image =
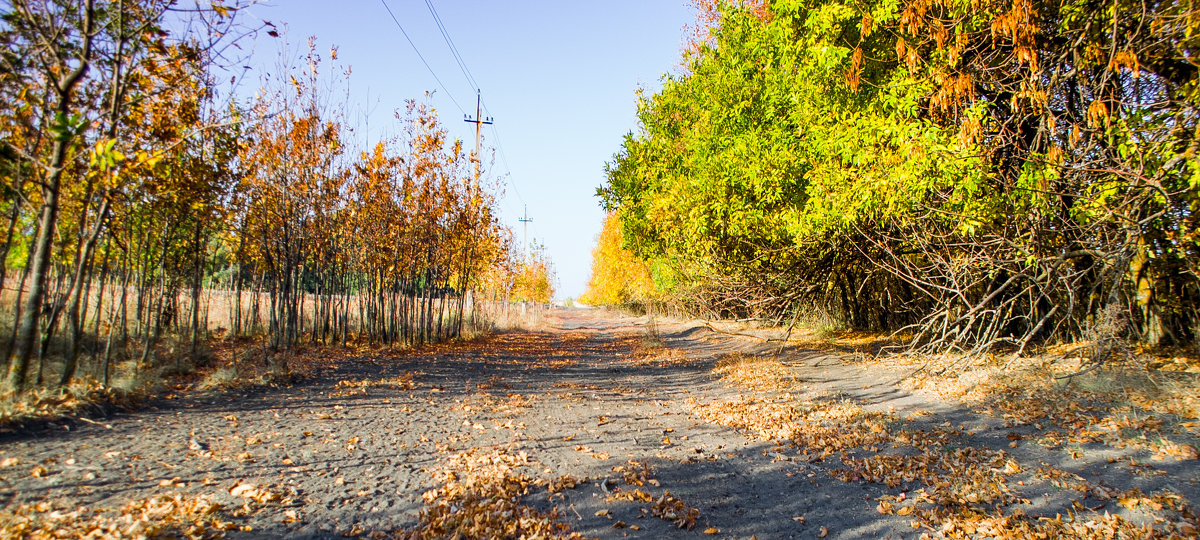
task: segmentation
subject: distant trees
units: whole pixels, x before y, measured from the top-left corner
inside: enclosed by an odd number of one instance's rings
[[[0,18],[0,96],[0,217],[5,231],[0,250],[0,295],[8,324],[2,324],[6,387],[19,391],[34,385],[67,384],[82,371],[106,383],[115,365],[142,372],[164,365],[164,359],[197,361],[216,314],[231,336],[262,335],[273,351],[305,341],[328,344],[360,339],[383,345],[418,344],[457,337],[472,314],[471,293],[493,268],[508,265],[503,231],[494,214],[497,180],[445,130],[433,109],[416,99],[397,115],[404,133],[361,152],[351,149],[350,128],[339,107],[330,106],[321,61],[311,41],[306,65],[285,69],[283,87],[265,88],[260,101],[246,105],[220,96],[214,66],[232,37],[254,31],[235,22],[240,5],[208,1],[185,7],[172,0],[13,0]],[[550,289],[536,286],[522,295],[541,298]]]
[[[851,4],[825,0],[701,2],[713,24],[698,33],[682,74],[669,77],[660,93],[640,99],[638,132],[629,135],[611,165],[601,197],[620,217],[626,246],[657,270],[677,276],[670,290],[676,300],[696,310],[782,320],[800,309],[821,309],[848,326],[882,329],[912,328],[918,347],[979,353],[1003,345],[1019,351],[1031,343],[1082,336],[1106,324],[1147,343],[1194,343],[1200,330],[1200,250],[1195,211],[1200,199],[1195,156],[1197,116],[1194,9],[1174,4],[1059,2],[874,2]]]
[[[610,213],[605,218],[602,229],[593,252],[593,264],[587,291],[580,297],[580,301],[586,304],[624,306],[644,306],[649,302],[656,299],[656,288],[646,263],[622,246],[621,222],[616,213]]]

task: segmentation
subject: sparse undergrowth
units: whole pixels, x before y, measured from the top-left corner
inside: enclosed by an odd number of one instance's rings
[[[87,420],[88,416],[104,415],[113,410],[133,410],[147,399],[158,396],[172,400],[184,392],[199,390],[214,390],[225,391],[287,383],[310,376],[322,367],[338,362],[353,351],[340,348],[308,348],[271,354],[260,344],[216,343],[206,365],[196,368],[183,363],[169,369],[140,370],[133,366],[120,366],[113,383],[107,386],[92,377],[75,378],[69,385],[55,388],[35,388],[19,394],[8,392],[0,396],[0,430],[18,430],[28,425],[65,420]]]

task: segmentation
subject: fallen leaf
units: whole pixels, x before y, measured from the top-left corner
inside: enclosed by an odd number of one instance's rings
[[[821,527],[819,532],[817,535],[818,538],[823,538],[828,535],[828,530],[825,526]]]
[[[719,529],[715,527],[709,527],[704,530],[704,534],[711,535],[715,535],[720,533]]]
[[[235,487],[230,490],[230,495],[236,497],[252,498],[257,490],[253,484],[243,483]]]

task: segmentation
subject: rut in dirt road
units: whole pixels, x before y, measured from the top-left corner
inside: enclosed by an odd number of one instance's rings
[[[728,358],[770,358],[778,346],[721,335],[697,325],[666,325],[659,336],[648,335],[644,319],[565,309],[554,313],[546,330],[502,332],[470,342],[438,346],[407,354],[347,353],[316,376],[293,386],[193,396],[162,404],[158,409],[0,441],[0,489],[7,526],[104,527],[146,521],[171,524],[167,532],[200,531],[234,537],[277,536],[311,538],[400,532],[430,525],[418,519],[463,508],[454,495],[482,471],[499,470],[523,492],[518,510],[589,537],[656,537],[708,534],[739,538],[840,537],[914,537],[931,530],[934,508],[911,506],[918,493],[938,497],[941,480],[872,478],[874,459],[903,474],[906,459],[925,459],[927,468],[950,467],[1008,489],[1032,465],[1022,460],[1046,458],[1045,454],[1015,454],[995,420],[926,402],[884,382],[886,378],[814,350],[793,350],[788,374],[778,361],[729,365]],[[1059,497],[1004,501],[1032,512],[1071,502]],[[773,385],[786,378],[788,384],[745,392],[728,381]],[[959,462],[941,462],[953,447],[973,449]],[[972,489],[969,480],[946,480],[957,491]],[[897,447],[895,458],[879,453]]]

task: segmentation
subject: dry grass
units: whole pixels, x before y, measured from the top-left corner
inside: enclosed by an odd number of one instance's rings
[[[1144,355],[1098,367],[1092,365],[1089,358],[1072,356],[1087,348],[1079,345],[1058,347],[1039,356],[1011,360],[1001,357],[990,357],[969,365],[959,358],[951,356],[932,358],[895,357],[882,361],[893,366],[923,367],[902,383],[906,388],[925,392],[944,399],[956,399],[971,403],[991,402],[996,395],[1019,395],[1053,400],[1062,399],[1075,402],[1103,403],[1109,406],[1133,406],[1158,414],[1168,414],[1191,419],[1200,419],[1200,377],[1189,372],[1165,371],[1154,367],[1163,363],[1160,359]],[[1170,365],[1178,366],[1173,359]]]
[[[854,330],[837,330],[815,331],[805,329],[799,332],[794,333],[788,344],[802,348],[825,351],[835,351],[868,355],[874,355],[879,354],[887,348],[897,348],[902,347],[912,338],[908,334],[892,334]]]
[[[529,305],[523,309],[519,304],[507,306],[497,304],[481,312],[481,316],[488,321],[485,327],[474,331],[467,339],[486,334],[493,330],[529,330],[533,331],[544,330],[551,326],[546,318],[547,310],[539,305]]]
[[[913,527],[943,537],[1052,538],[1142,537],[1154,538],[1195,537],[1199,525],[1185,498],[1169,490],[1147,497],[1135,489],[1121,493],[1074,475],[1039,473],[1033,481],[1058,486],[1063,483],[1101,501],[1113,500],[1128,508],[1143,505],[1153,518],[1153,525],[1139,524],[1117,515],[1082,510],[1052,517],[1032,516],[1007,507],[1024,501],[1022,493],[1031,480],[1021,480],[1022,465],[1002,450],[960,446],[963,433],[946,425],[918,429],[891,413],[866,411],[857,403],[842,399],[802,399],[791,394],[763,394],[769,390],[778,390],[789,382],[785,368],[774,359],[737,356],[723,358],[714,372],[747,392],[741,395],[709,403],[690,402],[692,412],[705,420],[738,429],[778,445],[769,455],[780,461],[808,461],[841,459],[842,468],[831,471],[832,476],[849,483],[867,482],[902,488],[900,494],[879,496],[877,512],[908,517]],[[1098,425],[1080,395],[1065,395],[1062,386],[1049,385],[1045,390],[1070,398],[1052,402],[1039,394],[1018,396],[997,394],[1018,389],[1018,379],[999,379],[1006,372],[987,369],[990,379],[977,372],[972,383],[927,380],[931,385],[940,382],[958,389],[959,399],[969,395],[1006,408],[1000,414],[1035,416],[1013,417],[1016,422],[1078,422],[1087,432],[1157,429],[1160,424],[1151,417],[1127,416],[1112,421],[1111,425]],[[788,456],[785,443],[799,451]]]
[[[1152,452],[1155,459],[1200,460],[1200,451],[1180,440],[1180,432],[1196,430],[1200,412],[1200,380],[1189,374],[1182,375],[1153,369],[1151,357],[1139,356],[1097,367],[1085,356],[1075,356],[1090,349],[1085,345],[1076,344],[1056,348],[1040,356],[1013,360],[994,358],[968,365],[955,357],[926,358],[921,370],[904,381],[901,386],[944,400],[957,401],[1001,418],[1010,426],[1032,425],[1042,430],[1038,443],[1051,448],[1100,442],[1114,448],[1140,449]],[[906,362],[915,367],[923,360],[909,357]]]

